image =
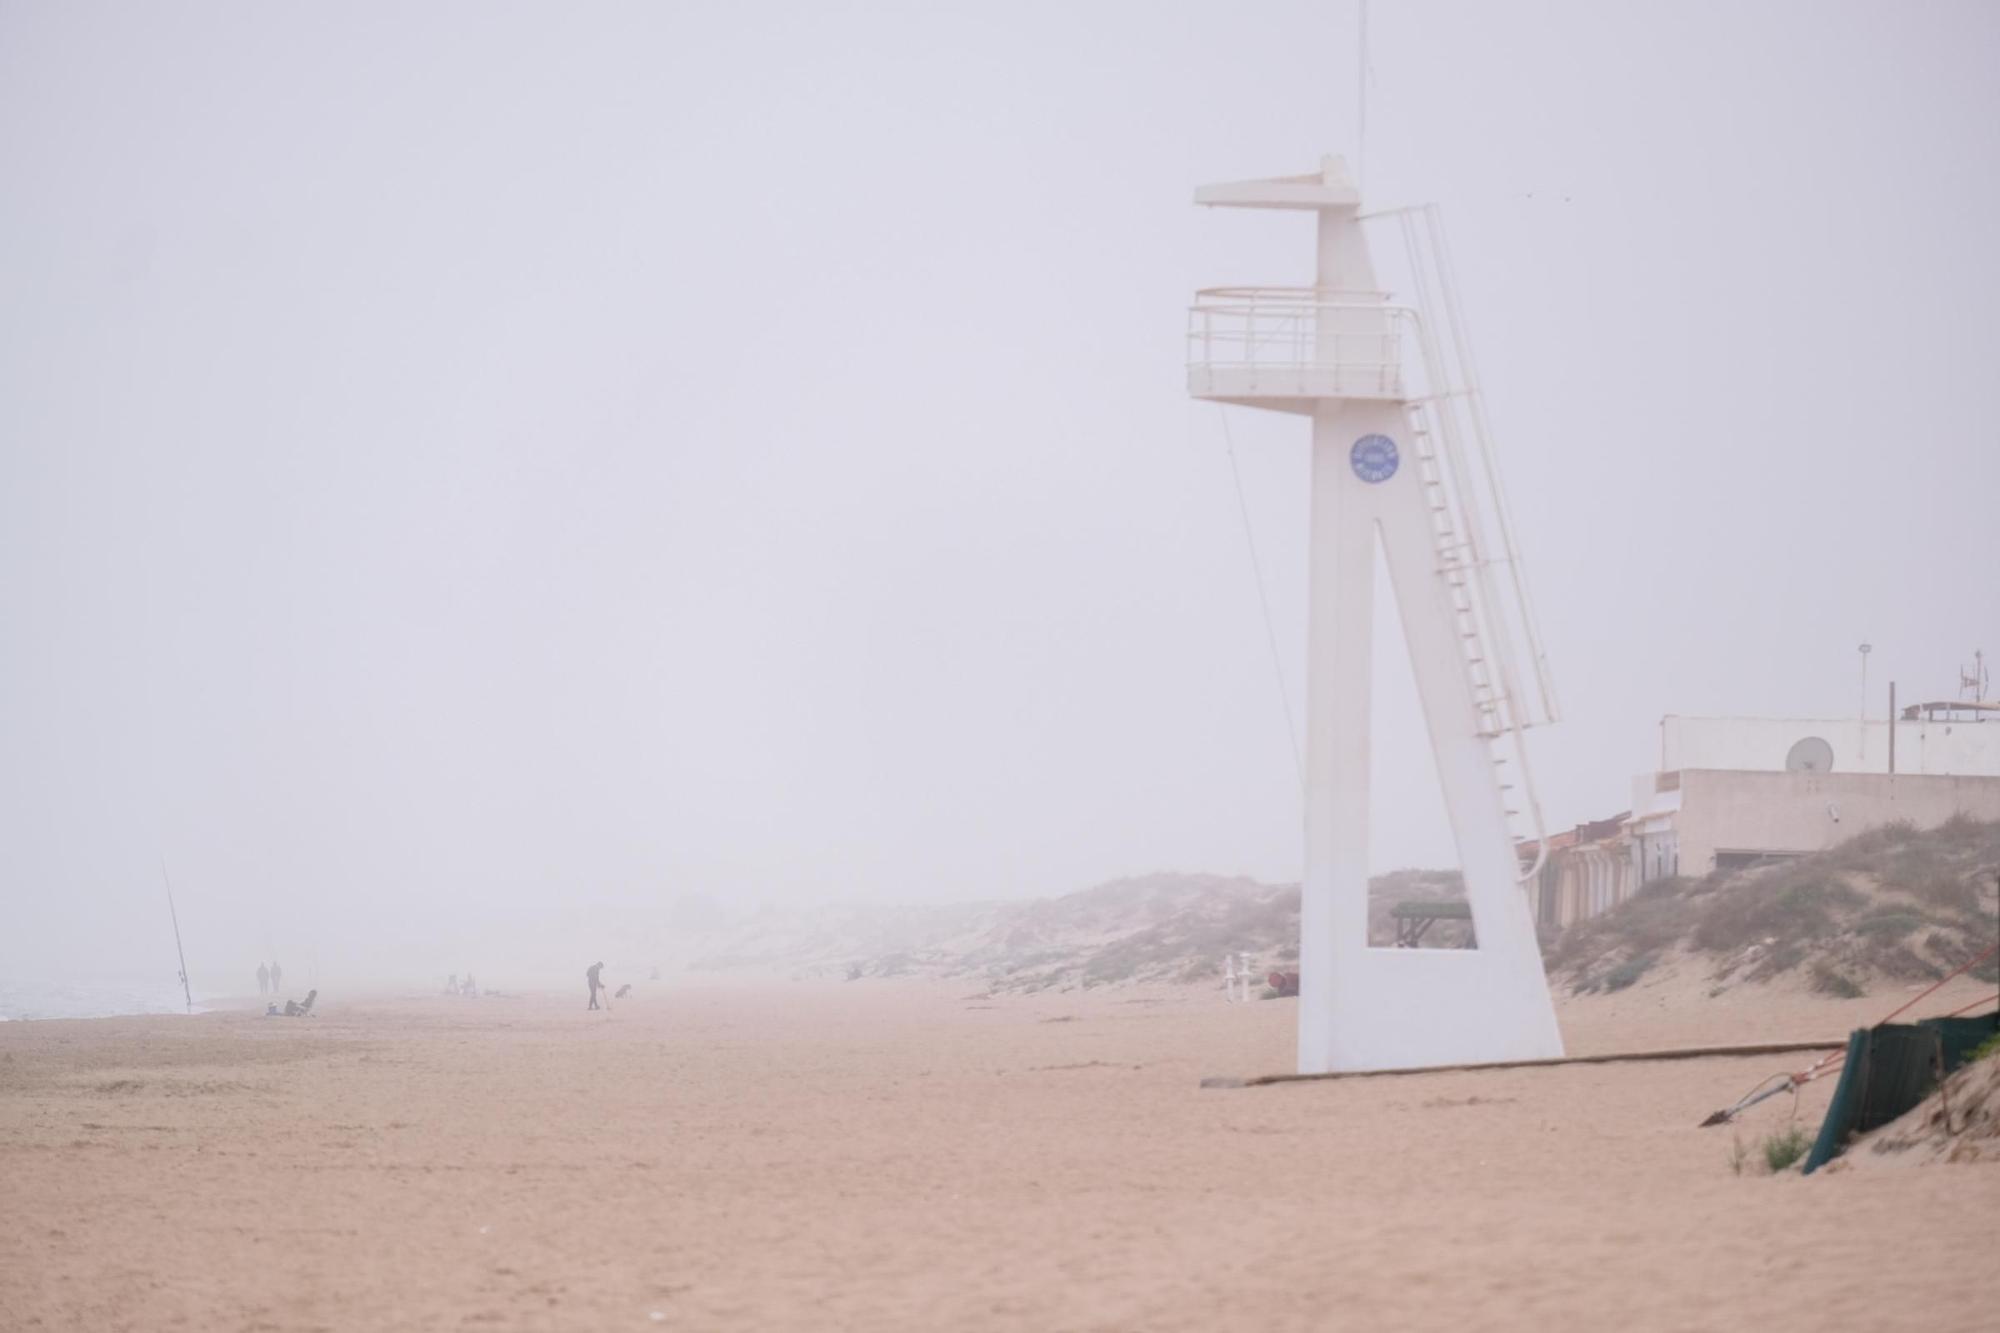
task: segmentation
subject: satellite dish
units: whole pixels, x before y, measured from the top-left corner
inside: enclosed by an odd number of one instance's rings
[[[1797,741],[1790,749],[1785,762],[1786,772],[1829,773],[1833,766],[1833,752],[1829,743],[1820,737],[1810,736]]]

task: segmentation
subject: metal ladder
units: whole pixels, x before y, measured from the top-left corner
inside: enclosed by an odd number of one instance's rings
[[[1490,591],[1483,586],[1486,571],[1474,535],[1462,529],[1470,525],[1459,516],[1431,420],[1433,399],[1419,398],[1408,402],[1409,432],[1432,532],[1436,575],[1445,584],[1464,677],[1473,707],[1476,731],[1487,745],[1509,832],[1516,844],[1532,837],[1538,851],[1533,865],[1519,877],[1523,885],[1534,881],[1546,857],[1547,834],[1522,732],[1531,724],[1518,706],[1504,626],[1487,624]]]
[[[1461,533],[1453,517],[1453,507],[1429,421],[1428,399],[1411,400],[1407,413],[1425,504],[1430,516],[1437,573],[1446,586],[1466,676],[1475,711],[1478,734],[1491,742],[1509,731],[1509,703],[1503,685],[1497,680],[1481,623],[1474,585],[1478,556],[1470,538]]]
[[[1453,284],[1450,261],[1435,206],[1390,212],[1399,221],[1411,267],[1417,311],[1413,326],[1425,379],[1424,392],[1409,399],[1407,410],[1413,452],[1431,522],[1437,571],[1448,597],[1478,735],[1487,742],[1509,827],[1516,841],[1533,838],[1538,855],[1521,879],[1526,884],[1537,876],[1546,856],[1547,832],[1528,760],[1525,729],[1557,720],[1558,713],[1491,446],[1476,375]],[[1532,690],[1526,689],[1512,651],[1516,632],[1525,642]],[[1487,547],[1488,525],[1498,541]]]

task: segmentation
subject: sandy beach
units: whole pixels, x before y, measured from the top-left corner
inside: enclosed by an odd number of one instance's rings
[[[1701,1117],[1800,1056],[1436,1074],[1206,1091],[1200,1078],[1288,1070],[1293,1004],[1228,1005],[1209,989],[1114,989],[1006,998],[933,982],[767,982],[645,987],[609,1014],[585,1012],[581,997],[326,999],[323,1015],[298,1023],[241,1014],[0,1024],[0,1305],[8,1329],[1260,1328],[1988,1329],[2000,1291],[1989,1240],[2000,1223],[2000,1169],[1972,1165],[1778,1179],[1730,1170],[1731,1128],[1697,1130]],[[1705,999],[1690,979],[1669,979],[1561,1005],[1571,1051],[1842,1036],[1901,997],[1832,1001],[1773,986]],[[1786,1097],[1757,1108],[1736,1132],[1751,1145],[1794,1113]],[[1796,1114],[1815,1129],[1829,1086],[1803,1096]]]

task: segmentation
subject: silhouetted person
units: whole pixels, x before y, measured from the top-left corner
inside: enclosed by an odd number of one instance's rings
[[[598,1000],[598,994],[603,988],[600,976],[604,964],[600,961],[590,966],[586,973],[589,990],[589,998],[588,1009],[595,1010],[601,1007]]]
[[[274,961],[270,966],[271,991],[275,994],[281,989],[281,980],[282,974],[280,966]]]
[[[457,995],[460,989],[457,974],[450,974],[447,981],[447,993]]]
[[[267,994],[270,988],[270,974],[267,966],[261,963],[256,974],[260,996]]]
[[[462,994],[468,997],[477,997],[478,991],[472,974],[468,973],[465,978],[462,988]]]

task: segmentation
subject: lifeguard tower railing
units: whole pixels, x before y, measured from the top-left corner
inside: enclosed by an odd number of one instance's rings
[[[1188,367],[1190,393],[1200,397],[1259,399],[1374,398],[1404,398],[1404,344],[1411,335],[1415,311],[1387,304],[1386,293],[1326,292],[1310,288],[1218,288],[1199,291],[1189,312]]]
[[[1480,733],[1494,750],[1497,780],[1509,815],[1526,817],[1515,836],[1534,840],[1535,860],[1522,878],[1531,882],[1545,858],[1547,836],[1522,733],[1560,716],[1527,585],[1436,207],[1422,206],[1367,215],[1398,226],[1409,300],[1391,300],[1400,293],[1302,288],[1236,287],[1201,290],[1187,313],[1187,376],[1191,396],[1309,414],[1319,398],[1395,399],[1407,403],[1411,452],[1433,523],[1438,576],[1448,587],[1458,627],[1466,682]]]

